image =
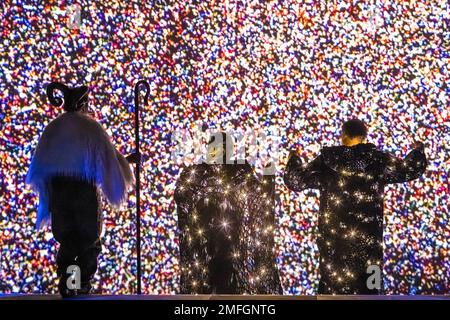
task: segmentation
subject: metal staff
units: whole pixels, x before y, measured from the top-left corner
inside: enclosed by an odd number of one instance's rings
[[[145,90],[144,105],[148,104],[148,99],[150,91],[149,83],[144,80],[140,80],[135,84],[134,91],[134,100],[135,108],[134,112],[135,118],[135,144],[136,152],[139,158],[135,167],[136,189],[136,219],[137,241],[136,245],[137,247],[137,293],[141,295],[141,228],[140,205],[140,147],[139,124],[139,88],[142,84]]]

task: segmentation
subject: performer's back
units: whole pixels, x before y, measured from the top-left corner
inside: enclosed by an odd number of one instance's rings
[[[374,265],[382,270],[383,266],[383,198],[384,186],[389,183],[396,183],[408,181],[419,177],[425,169],[426,161],[423,150],[413,150],[403,161],[376,149],[375,145],[368,143],[362,143],[350,147],[344,146],[328,147],[323,149],[319,157],[307,165],[302,165],[300,159],[294,155],[289,161],[284,178],[286,184],[291,190],[298,191],[308,188],[320,189],[320,210],[317,239],[320,255],[320,279],[319,292],[327,294],[368,294],[379,293],[378,289],[368,288],[366,281],[368,277],[366,271],[368,266]]]

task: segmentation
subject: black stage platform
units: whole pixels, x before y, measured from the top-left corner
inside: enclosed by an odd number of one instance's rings
[[[329,295],[309,296],[305,295],[299,296],[286,295],[282,296],[270,295],[91,295],[87,296],[80,296],[69,300],[156,300],[154,301],[169,300],[179,301],[192,300],[202,301],[207,300],[244,300],[291,300],[295,301],[300,300],[450,300],[450,295],[417,295],[413,296],[401,295],[382,295],[378,296],[362,295]],[[0,294],[0,300],[62,300],[61,295],[43,294]]]

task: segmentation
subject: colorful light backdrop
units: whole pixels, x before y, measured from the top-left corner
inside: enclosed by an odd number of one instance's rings
[[[288,147],[299,147],[305,157],[314,157],[322,145],[337,144],[341,121],[354,115],[370,124],[370,142],[403,157],[415,139],[425,141],[430,161],[428,172],[418,181],[387,187],[385,207],[385,286],[388,293],[450,293],[449,156],[449,7],[448,1],[251,1],[245,0],[171,1],[80,1],[82,26],[79,30],[68,28],[67,8],[75,1],[6,1],[0,16],[0,95],[1,207],[0,230],[0,292],[55,292],[55,254],[57,246],[49,231],[35,232],[37,198],[23,183],[31,155],[44,126],[62,111],[49,106],[45,98],[44,84],[55,79],[72,85],[86,83],[92,88],[91,101],[96,117],[108,130],[121,152],[128,153],[134,149],[132,135],[133,85],[137,79],[147,79],[151,84],[151,101],[143,113],[143,151],[148,157],[143,166],[143,287],[145,293],[176,293],[179,285],[176,228],[177,216],[172,195],[180,166],[171,161],[171,134],[179,128],[192,130],[196,121],[212,128],[249,130],[253,129],[280,130],[283,149],[280,166],[285,165]],[[317,287],[317,249],[314,242],[318,205],[317,192],[289,194],[278,174],[277,239],[279,262],[285,294],[314,294]],[[135,267],[134,197],[130,197],[128,209],[113,213],[107,205],[103,212],[105,224],[104,250],[100,260],[97,282],[105,293],[135,293]]]

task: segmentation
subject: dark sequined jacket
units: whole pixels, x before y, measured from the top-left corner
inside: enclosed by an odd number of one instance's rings
[[[298,156],[292,156],[288,162],[284,176],[285,183],[293,192],[311,188],[320,190],[320,210],[317,239],[320,255],[320,276],[319,293],[332,294],[375,294],[381,291],[376,289],[369,289],[366,283],[369,275],[366,271],[369,265],[375,265],[382,270],[383,260],[382,243],[383,237],[383,193],[385,184],[406,182],[417,178],[424,173],[426,166],[426,159],[423,149],[416,149],[410,152],[403,161],[387,153],[380,151],[371,143],[349,147],[341,146],[323,148],[321,154],[311,162],[304,165]]]
[[[274,182],[272,178],[257,179],[250,165],[244,164],[210,165],[200,164],[184,169],[178,181],[175,193],[175,198],[177,205],[180,248],[181,294],[207,294],[214,293],[237,294],[281,294],[282,291],[276,265],[274,243]]]

